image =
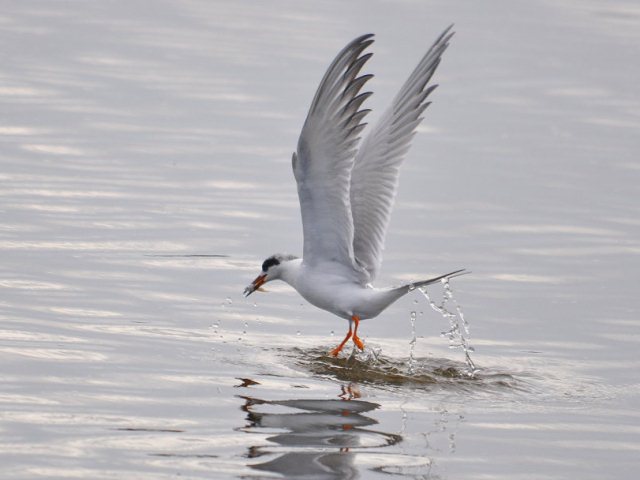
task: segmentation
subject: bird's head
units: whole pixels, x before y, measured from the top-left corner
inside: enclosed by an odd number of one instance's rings
[[[285,263],[299,258],[295,256],[287,254],[275,254],[267,258],[264,262],[263,261],[261,272],[252,283],[247,286],[244,291],[244,296],[247,297],[255,291],[260,289],[262,285],[272,280],[280,279]]]

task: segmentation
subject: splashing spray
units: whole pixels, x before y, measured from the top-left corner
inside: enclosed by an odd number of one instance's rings
[[[409,344],[410,346],[409,352],[408,369],[408,374],[412,376],[415,372],[415,355],[414,351],[417,340],[415,324],[416,322],[416,312],[412,310],[410,315],[411,327],[411,331],[412,337]]]
[[[468,321],[465,318],[461,307],[455,299],[451,288],[448,279],[442,279],[443,291],[443,296],[442,301],[438,304],[432,300],[427,291],[426,287],[420,287],[419,290],[424,295],[432,309],[441,314],[449,323],[449,330],[441,333],[443,337],[448,338],[450,348],[461,348],[464,353],[467,366],[466,374],[473,377],[478,370],[471,358],[471,354],[475,349],[470,345],[468,340],[470,333]],[[450,304],[454,307],[452,312],[448,307]]]

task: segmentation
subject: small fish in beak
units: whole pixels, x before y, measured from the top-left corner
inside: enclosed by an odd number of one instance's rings
[[[249,285],[245,288],[243,293],[244,297],[247,297],[257,290],[264,291],[261,287],[266,281],[267,274],[261,274]]]

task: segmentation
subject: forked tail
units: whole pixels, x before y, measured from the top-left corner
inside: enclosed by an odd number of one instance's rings
[[[409,289],[417,288],[429,285],[447,279],[447,280],[463,275],[471,273],[471,272],[465,269],[461,269],[437,277],[426,280],[411,283],[406,286]]]
[[[469,273],[472,273],[465,269],[461,269],[443,275],[426,280],[414,282],[397,287],[392,287],[379,290],[382,295],[380,295],[376,306],[371,308],[374,313],[362,318],[372,318],[376,316],[386,308],[400,298],[409,292],[417,288],[436,283],[445,279],[449,279]]]

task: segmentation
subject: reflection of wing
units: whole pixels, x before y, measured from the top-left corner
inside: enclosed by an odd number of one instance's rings
[[[437,85],[427,86],[453,33],[450,26],[440,36],[422,59],[393,101],[391,106],[364,140],[356,156],[351,178],[351,201],[354,225],[354,254],[358,264],[366,269],[369,274],[369,280],[374,280],[381,265],[385,236],[398,183],[399,167],[409,147],[416,128],[422,120],[421,115],[429,104],[426,99]]]
[[[359,134],[366,124],[360,123],[369,110],[360,110],[360,105],[371,93],[359,93],[360,89],[373,75],[358,76],[359,71],[372,54],[360,55],[364,49],[372,43],[371,35],[364,35],[352,41],[338,55],[329,67],[320,84],[312,103],[298,142],[297,153],[293,157],[293,169],[297,184],[302,216],[304,239],[303,261],[311,266],[320,261],[336,261],[348,266],[355,268],[353,256],[353,225],[349,194],[351,173]]]

